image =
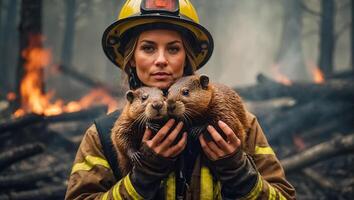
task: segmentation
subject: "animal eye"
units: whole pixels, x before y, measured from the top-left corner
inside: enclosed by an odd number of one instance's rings
[[[141,98],[143,101],[147,99],[148,98],[148,94],[143,94]]]
[[[189,94],[189,89],[184,89],[183,88],[182,93],[184,96],[188,96]]]

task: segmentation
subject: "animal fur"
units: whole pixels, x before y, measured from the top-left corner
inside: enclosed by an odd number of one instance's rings
[[[214,83],[209,83],[209,78],[205,75],[193,75],[189,76],[183,77],[173,84],[168,91],[167,102],[168,112],[170,116],[181,119],[186,125],[190,127],[190,132],[193,138],[197,138],[202,133],[206,133],[206,139],[211,140],[211,136],[207,133],[206,128],[209,124],[216,128],[221,135],[225,138],[226,137],[223,132],[216,123],[221,120],[227,124],[231,128],[241,141],[243,145],[245,138],[245,131],[249,126],[246,114],[246,110],[240,96],[233,90],[225,85]]]
[[[114,147],[118,153],[118,157],[119,165],[123,175],[126,175],[134,164],[140,164],[140,155],[138,151],[140,147],[142,138],[146,127],[148,124],[150,129],[155,129],[151,124],[156,124],[160,121],[164,121],[167,116],[167,106],[164,100],[163,92],[157,88],[147,87],[142,87],[134,91],[130,90],[125,94],[128,101],[124,107],[120,117],[116,121],[112,129],[111,136]]]

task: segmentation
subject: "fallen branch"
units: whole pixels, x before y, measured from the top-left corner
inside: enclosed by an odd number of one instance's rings
[[[48,167],[44,169],[39,169],[31,171],[25,172],[18,172],[15,174],[3,176],[0,176],[0,187],[1,189],[6,188],[11,188],[13,189],[29,185],[34,185],[37,181],[45,179],[49,179],[56,175],[57,174],[64,171],[68,171],[69,167],[65,165],[59,165],[61,166],[53,167]]]
[[[350,132],[354,130],[354,126],[353,122],[354,120],[354,116],[352,112],[348,112],[345,114],[337,115],[337,116],[320,125],[314,127],[305,131],[302,131],[299,133],[304,140],[313,140],[317,137],[321,137],[329,135],[334,132]]]
[[[31,113],[30,114],[26,114],[25,116],[9,120],[8,122],[4,122],[0,124],[0,133],[7,132],[5,131],[13,130],[19,128],[25,127],[32,124],[39,122],[41,119],[42,121],[43,116],[37,114]]]
[[[59,70],[63,73],[76,80],[90,87],[95,88],[101,88],[108,92],[109,93],[116,96],[123,96],[125,91],[119,90],[117,88],[113,88],[107,85],[102,82],[89,77],[88,76],[81,73],[72,68],[67,67],[63,65],[59,65]]]
[[[13,148],[4,152],[0,154],[0,171],[3,169],[16,162],[27,158],[38,154],[43,152],[45,147],[44,146],[43,144],[39,143],[36,143],[32,144],[28,144],[21,146]]]
[[[10,197],[9,196],[4,194],[0,194],[0,200],[10,200]]]
[[[336,191],[338,190],[334,182],[331,180],[323,176],[316,171],[309,168],[305,168],[307,169],[302,170],[303,175],[304,174],[317,184],[319,186],[326,190],[332,190]]]
[[[308,149],[298,154],[285,159],[281,160],[282,165],[287,173],[292,172],[296,170],[302,169],[318,162],[322,160],[327,159],[331,157],[343,154],[350,153],[354,150],[354,134],[337,138],[336,138],[327,142],[322,143]]]
[[[94,106],[94,107],[75,112],[67,113],[63,113],[58,115],[50,116],[46,116],[35,114],[26,114],[25,116],[18,118],[16,118],[0,124],[0,134],[9,131],[22,128],[39,123],[53,123],[62,122],[73,121],[90,120],[102,115],[106,113],[107,112],[107,108],[106,104],[101,106]]]
[[[273,113],[269,116],[265,117],[263,116],[262,122],[263,128],[267,135],[268,141],[273,141],[278,139],[281,137],[286,137],[291,134],[300,133],[311,128],[315,126],[320,126],[326,123],[335,116],[348,115],[352,115],[353,105],[347,103],[327,101],[318,100],[316,101],[312,101],[302,105],[295,106],[291,109],[286,110]]]
[[[253,86],[246,87],[240,88],[234,88],[244,99],[257,101],[281,97],[291,97],[299,101],[305,101],[322,98],[326,99],[337,100],[339,99],[343,101],[352,102],[354,99],[354,81],[349,79],[347,80],[329,80],[322,84],[308,83],[297,83],[295,82],[290,85],[285,85],[270,79],[262,74],[259,74],[257,77],[258,84]]]
[[[66,190],[66,186],[62,185],[58,185],[60,186],[50,186],[43,188],[35,190],[19,192],[11,192],[8,196],[9,199],[14,200],[34,200],[32,199],[40,200],[57,199],[62,198],[60,199],[64,199],[65,194]]]

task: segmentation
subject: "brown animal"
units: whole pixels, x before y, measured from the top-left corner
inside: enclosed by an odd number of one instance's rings
[[[126,94],[126,98],[128,101],[119,117],[112,128],[111,137],[114,147],[118,153],[119,166],[123,175],[126,175],[134,164],[140,164],[140,155],[138,152],[145,129],[146,126],[154,130],[159,130],[159,127],[162,122],[167,120],[167,106],[164,100],[163,92],[159,88],[146,87],[142,87],[133,91],[129,90]]]
[[[241,144],[244,144],[245,135],[245,131],[249,126],[246,115],[246,111],[240,96],[233,90],[225,85],[213,83],[209,83],[209,78],[205,75],[193,75],[189,76],[183,77],[173,84],[169,89],[167,99],[167,106],[169,115],[182,120],[190,128],[189,132],[194,139],[198,138],[199,134],[204,133],[207,140],[211,140],[211,136],[207,133],[206,128],[209,124],[215,127],[224,138],[226,137],[217,124],[218,120],[221,120],[227,124],[231,128],[241,141]]]

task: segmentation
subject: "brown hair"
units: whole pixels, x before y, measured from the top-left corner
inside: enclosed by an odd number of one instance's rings
[[[126,44],[124,52],[124,59],[122,68],[125,73],[126,77],[122,80],[126,80],[123,82],[129,82],[130,87],[132,87],[132,83],[130,81],[132,74],[132,68],[130,64],[130,62],[134,55],[134,52],[136,48],[139,35],[138,33],[137,35],[133,36],[127,44]],[[195,54],[189,41],[181,34],[182,41],[184,48],[186,52],[186,67],[185,65],[183,76],[189,75],[193,75],[197,68],[196,61],[195,63],[196,58]],[[136,78],[138,78],[136,74],[135,73]],[[135,81],[139,81],[141,80],[137,80]]]

